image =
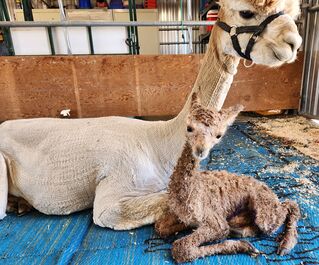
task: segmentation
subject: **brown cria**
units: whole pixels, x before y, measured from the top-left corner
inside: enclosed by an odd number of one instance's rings
[[[202,159],[206,158],[211,147],[215,145],[225,133],[226,129],[235,119],[242,108],[236,106],[219,112],[202,107],[194,94],[192,98],[191,109],[187,123],[187,138],[185,146],[172,175],[168,186],[169,200],[169,212],[156,222],[155,227],[158,234],[163,238],[188,228],[196,229],[193,233],[175,241],[172,250],[173,258],[178,262],[186,262],[209,255],[221,254],[244,253],[256,255],[260,252],[245,240],[228,240],[208,246],[203,246],[204,243],[225,239],[230,234],[243,237],[252,236],[261,233],[268,235],[272,234],[287,221],[286,229],[278,248],[278,254],[283,255],[287,254],[297,244],[297,222],[300,217],[300,211],[296,202],[288,200],[282,203],[267,185],[248,176],[240,176],[224,171],[199,171],[199,164]]]

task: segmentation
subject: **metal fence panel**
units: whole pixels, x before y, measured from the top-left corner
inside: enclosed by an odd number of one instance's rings
[[[160,27],[160,48],[161,54],[184,54],[188,53],[188,35],[186,26],[182,32],[181,27]],[[158,0],[159,21],[187,21],[187,0]],[[198,43],[199,39],[199,27],[193,27],[192,35],[193,45],[193,51],[195,52],[200,49]],[[199,20],[199,11],[200,5],[199,0],[193,0],[191,8],[192,8],[192,20]],[[182,38],[182,34],[184,35],[184,39]]]
[[[309,1],[310,7],[307,12],[306,16],[305,37],[305,42],[304,46],[305,52],[305,57],[303,75],[301,99],[300,108],[300,113],[307,116],[312,117],[319,118],[319,9],[315,9],[319,4],[319,0]]]

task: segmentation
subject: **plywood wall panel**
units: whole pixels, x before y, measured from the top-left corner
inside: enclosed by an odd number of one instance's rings
[[[293,64],[284,65],[279,68],[269,68],[256,65],[250,68],[245,68],[242,63],[240,65],[238,73],[235,78],[230,91],[226,99],[224,106],[229,106],[238,103],[243,104],[247,110],[259,110],[282,109],[298,109],[300,94],[303,63],[303,56],[301,53],[299,57]]]
[[[138,113],[136,84],[135,65],[133,58],[125,56],[96,56],[92,57],[79,57],[74,61],[75,67],[75,73],[79,94],[82,116],[85,117],[93,117],[107,115],[133,115]]]
[[[136,86],[138,87],[140,95],[140,113],[146,116],[151,115],[169,115],[178,113],[182,107],[185,100],[192,88],[199,70],[199,56],[154,56],[150,64],[149,57],[136,57],[136,75],[139,76],[139,81]]]
[[[134,116],[175,115],[180,111],[194,83],[199,70],[202,55],[162,55],[160,56],[60,56],[0,57],[0,120],[37,117],[58,117],[60,110],[70,108],[73,117],[93,117],[113,115]],[[241,103],[245,105],[247,110],[292,109],[298,107],[302,70],[302,55],[297,62],[275,69],[256,66],[247,69],[241,63],[237,75],[226,99],[225,106]]]

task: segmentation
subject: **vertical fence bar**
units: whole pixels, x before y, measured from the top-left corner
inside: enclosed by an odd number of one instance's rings
[[[34,20],[33,17],[31,2],[31,0],[22,0],[22,2],[24,17],[25,21],[32,21]]]
[[[134,29],[135,37],[135,44],[136,54],[140,54],[139,38],[138,35],[138,29],[135,25]],[[133,20],[136,21],[137,21],[136,3],[136,1],[134,0],[132,0],[133,8]]]
[[[8,28],[3,28],[4,37],[7,49],[8,49],[9,55],[13,56],[15,53],[12,39],[10,29]],[[0,21],[10,21],[10,19],[7,7],[5,0],[0,0]]]
[[[130,37],[130,42],[129,42],[132,46],[132,54],[136,54],[135,38],[136,36],[134,31],[134,27],[132,26],[129,27],[130,35],[129,33]],[[134,20],[133,15],[132,4],[133,6],[132,0],[129,0],[129,15],[130,21],[133,21]]]
[[[126,27],[128,37],[125,43],[126,43],[127,46],[128,44],[129,50],[129,54],[131,54],[132,56],[133,52],[131,38],[131,34],[130,27]]]
[[[93,56],[94,54],[94,47],[92,34],[92,30],[91,26],[88,26],[87,29],[88,29],[88,33],[90,46],[90,52]]]
[[[304,48],[305,53],[303,73],[302,82],[302,87],[300,105],[299,111],[303,115],[311,117],[319,118],[319,34],[318,36],[319,28],[319,10],[311,10],[312,6],[319,5],[319,0],[315,0],[317,1],[313,1],[306,12],[306,19],[305,34],[306,38]]]
[[[51,54],[54,55],[55,55],[55,49],[54,44],[52,31],[52,27],[47,27],[48,35],[50,44]]]
[[[5,0],[1,0],[1,9],[3,12],[5,21],[10,21],[10,17],[9,14]]]

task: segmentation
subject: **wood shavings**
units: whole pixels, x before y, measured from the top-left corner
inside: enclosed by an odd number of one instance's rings
[[[265,118],[257,119],[253,121],[255,125],[266,133],[272,136],[276,137],[281,138],[284,144],[290,145],[296,148],[300,152],[313,158],[319,160],[319,127],[312,122],[305,118],[300,116],[293,116],[295,117],[271,119]]]

